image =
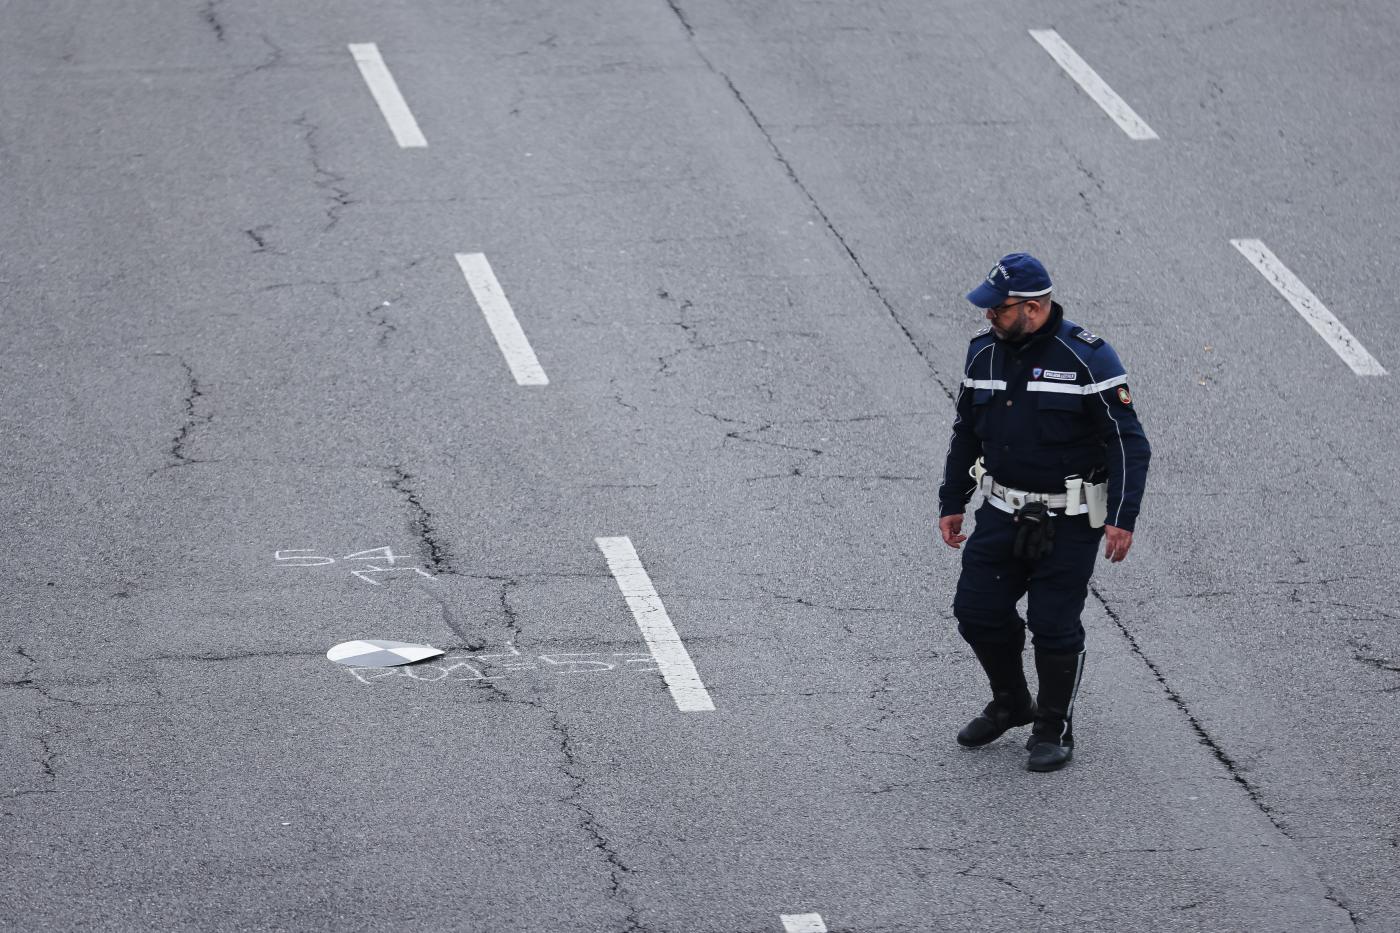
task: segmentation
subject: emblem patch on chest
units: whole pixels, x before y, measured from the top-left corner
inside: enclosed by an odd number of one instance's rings
[[[1043,374],[1046,379],[1071,382],[1076,381],[1076,374],[1072,372],[1049,370],[1045,370]]]

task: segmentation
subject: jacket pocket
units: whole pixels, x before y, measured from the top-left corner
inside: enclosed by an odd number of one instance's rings
[[[1042,445],[1057,446],[1078,443],[1093,431],[1085,412],[1083,395],[1052,392],[1038,392],[1036,426],[1038,440]]]

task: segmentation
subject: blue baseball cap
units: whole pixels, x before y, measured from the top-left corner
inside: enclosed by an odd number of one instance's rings
[[[1018,252],[1003,256],[988,274],[985,280],[965,296],[971,303],[980,308],[990,308],[1000,305],[1009,297],[1032,298],[1049,294],[1052,290],[1052,281],[1041,262],[1028,253]]]

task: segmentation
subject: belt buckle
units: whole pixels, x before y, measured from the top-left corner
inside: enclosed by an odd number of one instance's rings
[[[1016,510],[1022,509],[1026,503],[1026,494],[1022,492],[1008,489],[1006,492],[1005,501]]]

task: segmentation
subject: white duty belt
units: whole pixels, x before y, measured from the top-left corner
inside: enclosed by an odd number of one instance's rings
[[[983,478],[982,489],[988,501],[995,507],[1007,513],[1013,513],[1030,503],[1044,503],[1047,508],[1071,515],[1086,514],[1089,510],[1087,503],[1081,501],[1071,508],[1068,493],[1036,493],[1011,488],[997,482],[989,475]]]
[[[1057,510],[1066,515],[1090,514],[1098,510],[1091,509],[1091,502],[1096,502],[1100,498],[1106,499],[1106,484],[1084,484],[1077,478],[1067,485],[1067,491],[1063,493],[1038,493],[1015,489],[996,482],[992,476],[986,472],[980,457],[969,471],[990,504],[1005,513],[1014,513],[1029,503],[1043,503],[1048,509]],[[1091,515],[1091,524],[1099,528],[1104,521],[1096,515]]]

